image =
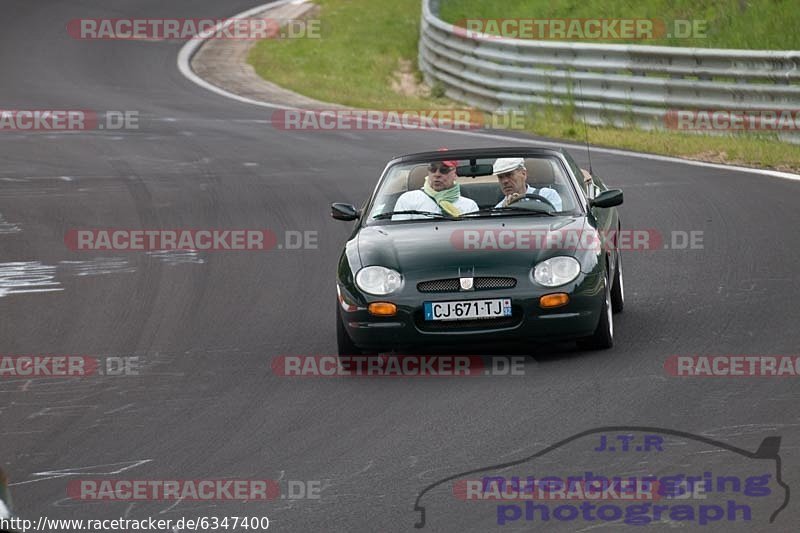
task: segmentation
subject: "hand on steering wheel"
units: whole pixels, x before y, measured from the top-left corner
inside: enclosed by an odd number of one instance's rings
[[[513,193],[506,197],[505,204],[507,206],[524,199],[538,200],[542,202],[547,204],[555,210],[556,210],[555,206],[551,201],[544,197],[538,194],[530,193],[523,195],[517,193]]]

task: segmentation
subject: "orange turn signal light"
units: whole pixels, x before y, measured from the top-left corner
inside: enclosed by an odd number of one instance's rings
[[[375,303],[370,303],[368,309],[370,314],[377,316],[393,316],[396,314],[397,308],[395,304],[387,302],[373,302]]]
[[[565,293],[557,293],[545,295],[540,298],[540,307],[547,309],[548,308],[554,308],[563,306],[569,303],[569,295]]]

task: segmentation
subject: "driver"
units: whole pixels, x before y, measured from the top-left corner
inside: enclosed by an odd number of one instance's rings
[[[392,210],[396,211],[417,210],[438,213],[444,212],[451,216],[458,217],[465,213],[479,210],[478,205],[471,199],[461,196],[459,183],[455,183],[457,162],[453,160],[430,163],[424,185],[421,189],[414,190],[401,194]],[[407,220],[427,217],[421,215],[399,214],[392,216],[392,220]]]
[[[500,187],[505,197],[496,207],[506,207],[515,202],[521,200],[525,201],[524,196],[528,194],[535,194],[541,196],[549,201],[557,212],[562,210],[562,199],[555,189],[548,187],[537,189],[527,184],[527,172],[523,158],[499,158],[494,162],[493,173],[497,176]]]

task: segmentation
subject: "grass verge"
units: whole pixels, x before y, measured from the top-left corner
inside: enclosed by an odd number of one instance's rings
[[[419,34],[420,0],[314,0],[320,7],[321,39],[310,38],[260,41],[252,50],[248,60],[259,75],[282,86],[315,99],[356,107],[391,108],[418,108],[452,105],[450,100],[410,92],[405,95],[391,89],[392,80],[404,75],[406,86],[422,81],[416,69],[416,59]]]

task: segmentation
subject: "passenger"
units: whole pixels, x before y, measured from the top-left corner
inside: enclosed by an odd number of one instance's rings
[[[457,175],[456,171],[457,161],[453,160],[430,163],[427,174],[423,188],[403,193],[398,199],[393,209],[394,212],[412,210],[430,212],[458,217],[465,213],[479,210],[478,205],[471,199],[461,196],[459,183],[455,183]],[[392,220],[403,220],[427,218],[423,215],[402,214],[392,215]]]

